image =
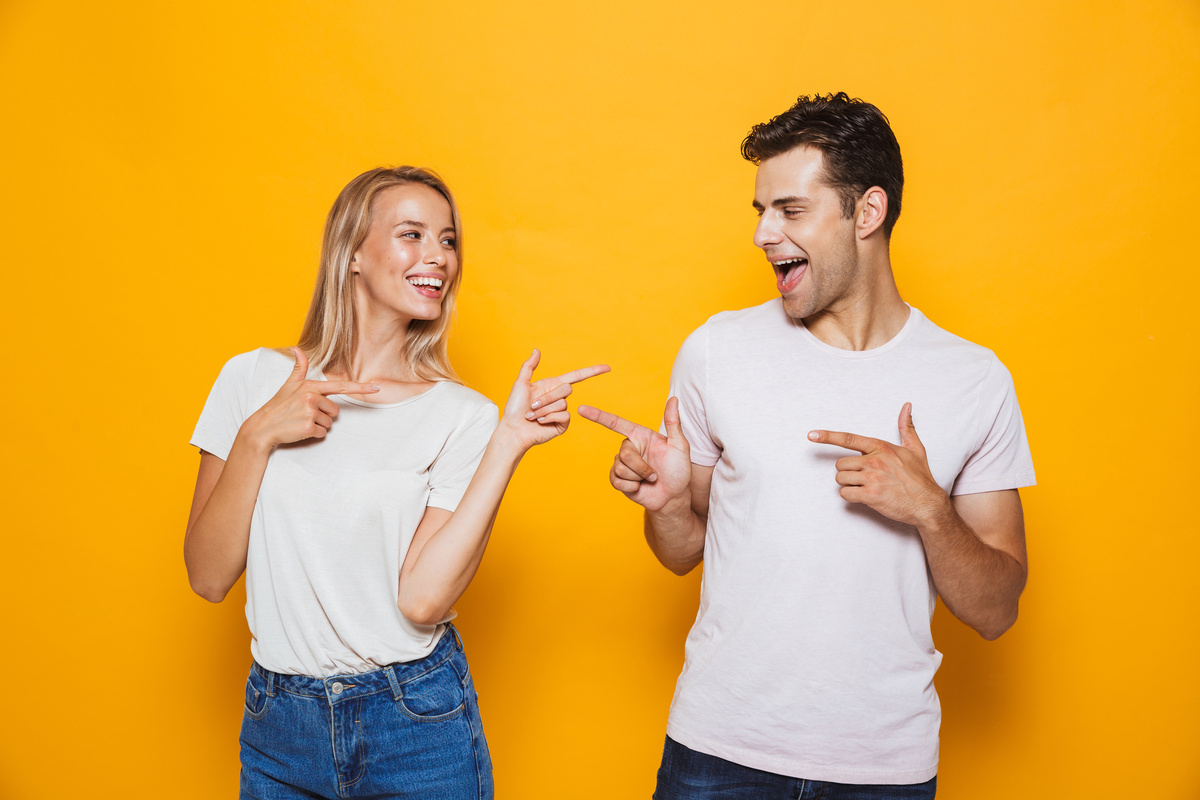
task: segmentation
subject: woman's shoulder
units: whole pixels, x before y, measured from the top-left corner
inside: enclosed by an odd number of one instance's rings
[[[475,390],[454,381],[442,381],[437,385],[442,402],[452,406],[467,416],[482,412],[484,408],[491,407],[498,414],[498,407],[487,397]]]
[[[295,360],[289,351],[263,347],[235,355],[227,360],[221,371],[220,379],[249,387],[272,383],[281,384],[293,368]]]

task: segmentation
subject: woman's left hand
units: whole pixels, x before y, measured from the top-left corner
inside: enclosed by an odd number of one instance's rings
[[[540,360],[540,353],[536,348],[531,357],[523,364],[505,406],[500,425],[508,431],[523,452],[538,444],[544,443],[566,431],[570,420],[566,399],[571,393],[573,384],[610,371],[608,365],[596,365],[572,371],[559,376],[534,381],[532,375]]]

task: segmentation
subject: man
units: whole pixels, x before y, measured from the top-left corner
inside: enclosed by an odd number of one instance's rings
[[[671,709],[656,798],[933,797],[936,787],[940,708],[932,680],[941,660],[929,632],[936,598],[988,640],[1012,626],[1028,570],[1019,487],[1034,485],[1033,468],[1011,377],[992,352],[943,331],[901,299],[892,274],[888,241],[900,211],[903,174],[899,146],[883,114],[874,106],[841,94],[802,98],[786,113],[754,127],[742,145],[743,156],[758,165],[753,205],[760,217],[754,239],[773,268],[780,298],[754,308],[717,314],[685,341],[675,362],[662,434],[585,406],[579,413],[626,436],[609,475],[612,485],[645,508],[645,536],[658,560],[680,575],[705,562],[700,603]]]

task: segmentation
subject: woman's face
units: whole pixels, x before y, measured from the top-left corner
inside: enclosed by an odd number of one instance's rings
[[[406,184],[385,189],[375,197],[368,234],[353,258],[350,267],[355,280],[355,295],[358,312],[367,320],[393,318],[406,325],[410,320],[434,320],[441,314],[441,301],[458,268],[453,220],[449,203],[439,192],[422,184]]]

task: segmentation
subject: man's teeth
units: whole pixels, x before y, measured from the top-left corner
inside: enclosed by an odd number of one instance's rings
[[[443,283],[442,279],[431,277],[413,277],[407,279],[409,283],[415,286],[428,286],[433,288],[440,289]]]
[[[774,263],[775,269],[783,270],[785,271],[793,266],[795,266],[806,262],[806,259],[802,258],[796,258]]]

